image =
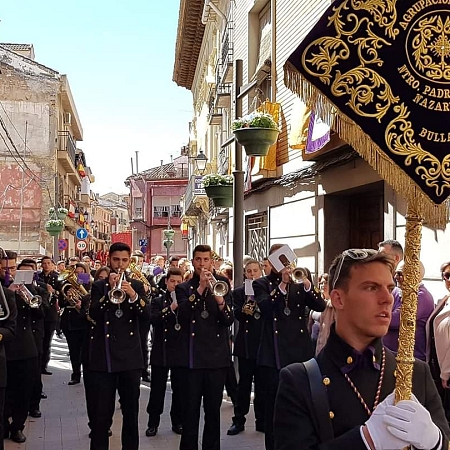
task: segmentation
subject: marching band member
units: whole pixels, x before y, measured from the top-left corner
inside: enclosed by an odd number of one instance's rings
[[[150,394],[147,409],[149,415],[146,436],[155,436],[158,430],[161,415],[164,409],[164,401],[169,369],[172,392],[172,400],[170,414],[173,431],[178,434],[182,434],[182,417],[181,366],[187,367],[187,359],[182,361],[182,355],[187,353],[180,351],[184,344],[182,340],[181,325],[178,319],[178,305],[175,295],[175,287],[183,282],[181,269],[170,267],[165,277],[166,293],[152,300],[151,305],[151,322],[153,326],[153,342],[150,356],[151,374]]]
[[[52,259],[45,255],[41,260],[41,272],[38,273],[38,280],[46,284],[51,295],[49,303],[49,307],[46,311],[44,322],[44,331],[43,350],[41,372],[46,375],[52,375],[52,374],[47,367],[50,360],[51,352],[51,343],[59,320],[58,289],[58,274],[54,269],[55,265]]]
[[[254,401],[255,425],[256,431],[264,432],[265,403],[263,385],[263,380],[256,364],[257,353],[260,342],[263,321],[260,312],[253,295],[246,295],[244,285],[235,289],[232,294],[233,300],[233,309],[235,317],[239,322],[238,332],[235,339],[233,355],[238,358],[239,381],[237,388],[237,398],[234,412],[233,423],[227,432],[228,435],[235,435],[244,430],[245,418],[249,411],[252,383],[254,381]],[[245,265],[245,275],[248,280],[254,280],[262,277],[261,263],[251,258]]]
[[[108,432],[111,426],[115,408],[116,390],[119,394],[123,419],[122,428],[122,447],[127,450],[137,450],[139,446],[138,417],[141,373],[144,365],[139,333],[139,318],[148,319],[149,311],[146,307],[146,294],[142,283],[137,280],[127,281],[124,274],[130,263],[131,249],[127,244],[118,242],[111,245],[109,252],[108,263],[112,272],[107,280],[99,280],[92,285],[89,315],[95,323],[92,331],[90,346],[89,370],[91,371],[92,387],[90,394],[94,405],[95,415],[92,425],[91,450],[109,450]]]
[[[217,284],[213,278],[212,270],[211,247],[207,245],[198,245],[194,248],[193,257],[194,275],[192,279],[176,286],[176,295],[179,306],[179,318],[182,328],[185,322],[189,328],[189,348],[188,352],[189,362],[187,373],[183,380],[183,392],[187,393],[183,401],[186,406],[183,416],[183,429],[179,450],[197,450],[201,402],[203,398],[204,418],[205,416],[202,444],[203,450],[220,450],[220,411],[227,368],[230,364],[230,353],[228,329],[234,321],[233,313],[230,307],[230,289],[227,280],[223,277],[216,275]]]
[[[10,251],[6,251],[7,259],[2,259],[2,278],[7,274],[3,267],[8,268],[10,280],[3,279],[2,283],[8,284],[9,289],[15,291],[15,301],[17,309],[17,324],[15,338],[5,344],[7,367],[7,377],[6,396],[4,412],[4,436],[9,437],[16,442],[21,443],[26,442],[26,437],[23,433],[24,426],[30,409],[30,401],[38,369],[38,352],[32,329],[32,321],[34,317],[43,316],[39,306],[35,307],[30,303],[31,297],[27,300],[23,290],[23,285],[14,284],[13,280],[17,269],[17,253]],[[27,285],[28,292],[35,296],[34,286]]]
[[[274,450],[273,421],[274,407],[278,384],[280,370],[289,364],[309,360],[313,355],[313,345],[307,329],[307,320],[306,307],[316,311],[323,311],[326,306],[319,290],[313,286],[310,279],[305,278],[301,284],[293,284],[291,277],[291,271],[290,267],[285,267],[278,273],[272,265],[271,274],[253,281],[254,294],[264,321],[257,361],[266,386],[265,431],[265,444],[266,450]],[[269,256],[284,246],[281,244],[273,244],[269,251]]]

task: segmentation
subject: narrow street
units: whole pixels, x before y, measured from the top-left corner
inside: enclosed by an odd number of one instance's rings
[[[87,418],[85,409],[84,392],[83,385],[67,386],[71,372],[66,340],[55,337],[52,346],[52,358],[49,368],[53,372],[53,376],[43,376],[44,390],[49,398],[41,401],[42,417],[37,419],[29,417],[25,426],[24,433],[27,437],[27,441],[23,444],[17,444],[9,439],[5,440],[5,450],[89,450],[89,444]],[[146,407],[149,394],[148,384],[141,384],[140,416],[140,450],[178,450],[179,436],[172,432],[169,414],[171,394],[169,389],[166,396],[166,407],[157,436],[150,438],[145,436],[147,421]],[[221,450],[264,450],[264,435],[255,431],[253,409],[249,415],[246,430],[237,436],[227,436],[226,432],[230,424],[233,413],[232,405],[224,392],[224,401],[222,405],[222,441]],[[121,450],[121,445],[120,441],[121,417],[120,409],[117,409],[112,429],[113,435],[110,440],[110,450]]]

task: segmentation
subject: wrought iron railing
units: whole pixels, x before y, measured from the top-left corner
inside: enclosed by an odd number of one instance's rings
[[[68,153],[69,157],[74,165],[76,167],[76,145],[72,137],[68,131],[58,131],[58,151],[65,151]]]

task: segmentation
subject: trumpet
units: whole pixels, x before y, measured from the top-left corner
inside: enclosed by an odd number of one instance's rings
[[[291,275],[291,279],[294,284],[302,284],[307,277],[308,277],[308,273],[306,269],[301,267],[296,267],[292,269]]]
[[[214,296],[224,296],[228,293],[229,289],[228,285],[225,281],[217,280],[211,272],[211,276],[209,280],[209,287],[211,291]]]
[[[17,292],[28,305],[29,307],[34,309],[40,307],[42,303],[42,297],[38,295],[33,295],[29,289],[24,285],[26,284],[20,284],[19,289],[18,287]]]
[[[122,283],[125,277],[125,271],[119,271],[119,277],[116,285],[115,288],[111,289],[108,294],[110,302],[114,304],[119,304],[123,303],[126,298],[126,294],[124,290],[123,292],[122,285]]]

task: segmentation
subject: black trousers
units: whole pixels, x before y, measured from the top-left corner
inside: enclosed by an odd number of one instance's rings
[[[94,412],[93,417],[90,418],[92,433],[90,448],[92,450],[109,450],[109,444],[108,431],[111,427],[116,403],[116,392],[117,390],[120,398],[122,417],[123,415],[121,438],[123,450],[138,450],[139,446],[138,416],[139,412],[139,404],[141,369],[134,369],[134,370],[112,373],[94,371],[90,373],[92,383],[89,389]]]
[[[222,400],[227,368],[220,368],[218,369],[189,369],[185,371],[186,375],[183,379],[183,389],[186,394],[184,401],[185,408],[183,418],[183,432],[181,437],[179,450],[198,450],[198,442],[200,411],[202,398],[203,398],[204,418],[204,426],[202,442],[202,450],[220,450],[220,411]]]
[[[148,375],[149,355],[149,348],[148,341],[151,323],[148,321],[140,321],[139,326],[139,330],[142,350],[144,362],[144,370],[142,371],[142,375]]]
[[[40,410],[41,394],[43,390],[42,376],[41,372],[42,358],[42,354],[39,352],[36,368],[31,396],[30,400],[30,404],[29,411],[36,410]]]
[[[5,427],[9,426],[10,432],[22,431],[29,412],[34,379],[34,375],[37,371],[38,357],[14,361],[7,361],[7,379],[6,396],[4,414],[4,419]],[[10,424],[8,424],[10,418],[12,419]]]
[[[259,366],[258,370],[260,371],[261,376],[265,381],[265,450],[274,450],[274,434],[273,430],[274,410],[275,402],[278,388],[279,378],[279,370],[275,368],[263,366]]]
[[[51,357],[51,342],[57,325],[57,321],[44,321],[44,332],[43,345],[42,366],[42,370],[46,369]]]
[[[173,426],[182,425],[183,409],[182,401],[181,372],[180,368],[171,368],[155,365],[151,365],[151,377],[149,401],[147,407],[147,413],[149,414],[148,423],[148,427],[159,427],[160,423],[160,417],[164,409],[164,402],[169,370],[170,370],[170,374],[172,393],[172,398],[170,414],[172,424]]]
[[[5,423],[4,416],[5,396],[6,388],[2,387],[0,389],[0,450],[4,450],[4,439],[3,441],[5,427],[4,429]]]
[[[233,361],[230,361],[230,365],[227,369],[226,375],[225,386],[226,391],[232,402],[234,406],[237,400],[237,389],[238,383],[237,381],[235,369]]]
[[[81,375],[82,353],[86,331],[84,330],[62,330],[66,338],[70,354],[70,359],[72,367],[72,379],[80,379]]]
[[[247,359],[242,357],[238,357],[239,382],[237,388],[237,400],[234,411],[233,423],[239,426],[243,426],[246,421],[245,416],[249,413],[252,384],[253,381],[254,385],[254,411],[256,424],[263,429],[265,426],[265,397],[264,380],[261,374],[260,367],[256,365],[256,360],[252,359]]]

